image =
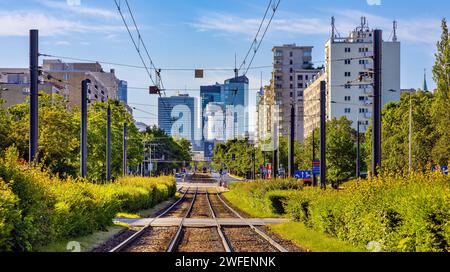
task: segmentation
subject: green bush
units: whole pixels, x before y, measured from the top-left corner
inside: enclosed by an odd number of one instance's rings
[[[112,220],[118,212],[135,212],[139,210],[150,208],[175,194],[176,186],[174,179],[170,177],[151,178],[135,177],[124,177],[114,183],[102,184],[94,184],[84,180],[75,180],[71,178],[64,180],[51,176],[48,172],[35,168],[29,168],[26,164],[17,160],[16,150],[12,149],[7,151],[4,159],[0,159],[0,251],[33,251],[52,242],[64,239],[86,235],[98,230],[104,230],[112,224]]]
[[[14,238],[10,235],[14,230],[16,224],[21,221],[21,214],[18,208],[19,199],[13,192],[10,184],[6,184],[0,177],[0,251],[10,251],[14,246]]]
[[[406,252],[429,251],[448,252],[450,240],[450,185],[448,176],[436,173],[428,173],[424,174],[415,174],[410,177],[386,175],[373,180],[349,182],[343,190],[323,190],[309,188],[292,196],[286,205],[287,212],[294,220],[303,222],[306,226],[359,246],[365,246],[371,242],[378,242],[384,251],[402,251]]]
[[[291,197],[295,195],[294,192],[296,191],[284,190],[274,190],[276,191],[271,191],[267,192],[265,196],[266,202],[266,206],[269,207],[272,213],[281,215],[285,214],[285,206],[288,201]]]
[[[279,179],[277,180],[263,180],[252,182],[235,183],[230,185],[231,191],[225,194],[225,197],[240,209],[256,217],[263,217],[278,216],[281,214],[274,212],[272,205],[266,195],[271,192],[276,191],[295,191],[300,190],[304,187],[297,180],[289,180]]]

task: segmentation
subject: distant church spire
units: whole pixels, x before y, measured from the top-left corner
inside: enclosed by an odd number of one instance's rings
[[[424,69],[424,75],[423,90],[426,92],[430,91],[428,89],[426,77],[426,69]]]

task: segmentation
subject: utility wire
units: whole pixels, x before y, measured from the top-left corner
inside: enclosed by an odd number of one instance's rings
[[[125,0],[128,10],[130,14],[137,33],[138,33],[139,40],[142,44],[148,58],[150,62],[150,65],[154,68],[157,73],[157,79],[158,79],[162,89],[164,90],[164,85],[160,76],[160,74],[158,70],[155,66],[153,61],[145,44],[142,38],[141,32],[140,31],[135,20],[133,13],[128,2],[128,0]]]
[[[278,8],[281,2],[281,0],[278,0],[278,2],[274,8],[273,11],[272,15],[268,23],[262,36],[256,49],[248,66],[248,67],[252,67],[251,66],[258,51],[264,39],[271,24]],[[247,68],[244,74],[244,76],[247,74],[249,69]]]
[[[243,61],[238,70],[239,72],[245,64],[248,57],[252,49],[256,45],[259,34],[265,21],[269,10],[272,3],[272,0],[270,0],[262,20],[259,26],[258,30],[246,55]]]

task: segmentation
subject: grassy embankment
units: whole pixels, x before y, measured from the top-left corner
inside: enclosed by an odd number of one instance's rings
[[[291,218],[293,222],[269,227],[281,236],[313,251],[362,251],[371,245],[371,250],[410,252],[423,251],[439,252],[450,251],[450,182],[449,177],[439,173],[417,173],[409,177],[401,175],[385,175],[373,180],[348,182],[342,190],[329,190],[323,191],[319,189],[296,187],[287,188],[288,181],[240,183],[231,185],[231,191],[224,195],[232,204],[253,216],[262,217],[285,216]]]

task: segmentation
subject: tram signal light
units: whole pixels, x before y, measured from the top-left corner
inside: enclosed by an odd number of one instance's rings
[[[160,89],[156,86],[150,86],[149,89],[149,93],[152,94],[160,94]]]

